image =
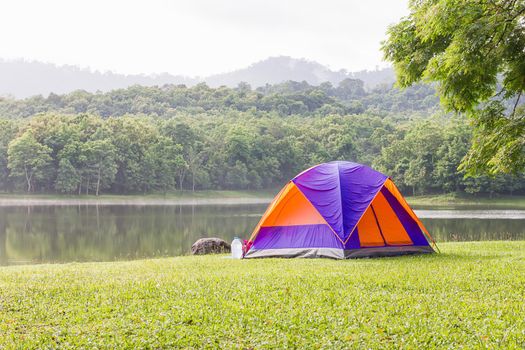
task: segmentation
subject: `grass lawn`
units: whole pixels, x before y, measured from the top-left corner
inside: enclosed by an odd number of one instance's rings
[[[87,348],[292,348],[497,348],[525,348],[525,241],[511,242],[448,243],[439,245],[443,253],[438,255],[337,261],[323,259],[311,260],[302,259],[230,260],[223,256],[183,257],[126,262],[0,267],[0,348],[82,347]]]

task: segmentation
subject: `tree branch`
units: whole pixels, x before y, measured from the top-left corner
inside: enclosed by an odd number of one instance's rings
[[[522,92],[521,90],[518,94],[517,98],[515,103],[510,117],[513,118],[514,118],[516,109],[520,100],[522,93]]]

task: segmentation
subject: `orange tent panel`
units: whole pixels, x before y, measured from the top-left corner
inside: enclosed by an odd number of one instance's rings
[[[383,194],[379,193],[372,203],[372,205],[384,238],[389,245],[411,245],[413,243],[405,229]]]
[[[282,226],[303,225],[326,224],[326,222],[319,212],[314,207],[312,204],[297,187],[292,181],[287,187],[286,191],[282,195],[280,200],[276,204],[273,209],[260,225],[263,226]]]
[[[408,204],[392,180],[390,178],[386,180],[384,185],[403,207],[406,211],[416,222],[421,229],[426,235],[428,239],[435,244],[435,242],[421,221],[416,215],[412,209]]]
[[[363,247],[385,246],[385,243],[382,236],[373,213],[371,206],[370,205],[363,215],[357,227],[357,232],[359,236],[360,245]]]
[[[286,195],[286,194],[294,184],[292,182],[288,182],[274,198],[270,203],[268,207],[250,236],[250,241],[254,240],[262,224],[272,212],[277,205]]]

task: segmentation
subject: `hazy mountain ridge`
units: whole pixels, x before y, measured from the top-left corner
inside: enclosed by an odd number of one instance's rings
[[[393,70],[389,68],[373,71],[348,72],[344,70],[334,71],[323,65],[317,62],[304,59],[298,59],[285,56],[270,57],[262,61],[257,62],[245,68],[226,73],[214,75],[205,78],[206,83],[213,87],[224,85],[231,87],[235,86],[240,82],[246,82],[255,87],[259,87],[268,84],[278,84],[287,81],[295,81],[300,82],[305,81],[311,85],[319,85],[325,82],[329,82],[335,85],[347,78],[353,78],[362,80],[366,88],[370,89],[380,84],[392,84],[395,80]]]
[[[393,71],[389,68],[372,71],[363,71],[350,73],[343,70],[333,71],[319,63],[302,59],[281,56],[269,58],[251,65],[245,68],[226,73],[218,74],[203,78],[189,77],[164,73],[156,75],[128,75],[109,72],[92,71],[74,66],[58,66],[53,64],[31,61],[16,60],[12,61],[0,60],[0,96],[13,96],[17,98],[23,98],[35,95],[62,94],[78,90],[84,90],[90,92],[100,91],[104,92],[120,88],[125,88],[133,85],[152,86],[160,86],[168,84],[192,86],[200,82],[204,82],[213,87],[224,85],[231,87],[237,86],[241,82],[246,82],[255,88],[269,84],[276,84],[288,81],[305,81],[312,85],[318,85],[324,82],[329,82],[335,85],[347,78],[354,78],[363,80],[365,87],[369,89],[381,84],[391,84],[395,80]]]
[[[24,61],[20,60],[12,61],[0,60],[0,95],[11,95],[17,98],[22,98],[40,94],[45,96],[51,93],[60,94],[67,93],[77,90],[85,90],[91,92],[112,90],[138,84],[146,86],[170,84],[183,84],[192,85],[198,83],[197,79],[180,76],[176,76],[165,73],[157,75],[126,75],[109,72],[92,71],[88,69],[83,69],[76,66],[59,66],[52,64],[33,61]]]

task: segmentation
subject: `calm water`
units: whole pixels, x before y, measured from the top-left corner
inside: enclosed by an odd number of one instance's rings
[[[245,205],[158,206],[102,205],[12,207],[8,206],[0,207],[0,265],[52,262],[89,261],[106,261],[189,254],[191,244],[199,238],[214,236],[223,238],[229,241],[235,236],[247,238],[267,205]],[[463,209],[459,208],[443,210],[415,210],[437,241],[525,240],[525,210],[509,210]]]

